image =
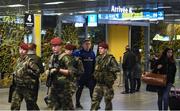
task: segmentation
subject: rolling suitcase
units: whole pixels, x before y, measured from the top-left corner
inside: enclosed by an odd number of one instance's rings
[[[178,89],[175,88],[171,89],[171,90],[169,94],[169,106],[170,110],[180,110],[180,88]]]

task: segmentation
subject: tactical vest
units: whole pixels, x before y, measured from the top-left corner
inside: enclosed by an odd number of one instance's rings
[[[71,78],[62,74],[60,74],[59,70],[60,68],[65,69],[67,69],[67,66],[65,64],[66,61],[64,60],[68,58],[66,57],[69,56],[64,53],[63,53],[59,55],[52,55],[50,59],[49,65],[49,69],[54,68],[56,68],[58,71],[53,74],[52,75],[52,86],[56,88],[65,88],[67,84],[68,86],[70,79]]]
[[[36,79],[31,77],[28,73],[27,70],[32,70],[30,69],[29,68],[29,64],[32,59],[27,56],[23,59],[19,58],[17,60],[17,64],[14,70],[15,70],[15,84],[18,86],[26,86],[31,84],[32,85],[36,83]]]
[[[114,82],[114,81],[116,78],[115,72],[111,72],[109,68],[113,66],[110,65],[112,58],[115,58],[111,55],[108,54],[103,58],[100,56],[97,57],[95,68],[95,72],[94,75],[97,82],[97,83],[102,84],[104,84],[108,86],[112,86]]]

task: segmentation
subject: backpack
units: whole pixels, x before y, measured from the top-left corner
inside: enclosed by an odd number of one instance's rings
[[[75,68],[75,72],[74,77],[75,75],[75,81],[79,80],[81,76],[84,72],[84,69],[82,61],[80,58],[81,57],[74,57],[73,66]]]

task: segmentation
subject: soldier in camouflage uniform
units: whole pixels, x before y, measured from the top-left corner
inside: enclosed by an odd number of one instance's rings
[[[74,45],[70,44],[66,44],[64,48],[65,48],[65,54],[69,55],[71,58],[71,60],[73,64],[74,72],[73,70],[74,73],[72,77],[70,86],[71,88],[71,92],[72,96],[71,94],[72,97],[76,91],[78,86],[77,85],[77,81],[82,73],[84,72],[84,70],[82,62],[79,58],[80,57],[74,57],[73,55],[73,51],[76,47]]]
[[[11,110],[20,110],[21,103],[23,99],[25,99],[27,110],[39,110],[39,108],[37,104],[36,103],[36,92],[34,91],[34,87],[36,83],[35,77],[36,78],[37,78],[40,70],[39,69],[37,65],[36,65],[32,59],[27,56],[28,49],[28,45],[24,43],[22,43],[19,48],[20,57],[17,59],[17,63],[14,72],[15,74],[14,79],[14,83],[16,87],[13,93],[12,97],[11,106]]]
[[[91,106],[91,110],[98,110],[100,107],[100,103],[104,95],[105,105],[105,110],[112,110],[112,102],[111,102],[113,98],[114,94],[113,85],[116,78],[116,73],[119,72],[118,64],[113,56],[107,53],[108,46],[105,42],[99,44],[99,54],[100,54],[96,59],[95,70],[94,75],[97,82],[94,90],[93,95]]]
[[[72,85],[71,83],[72,91],[72,97],[73,95],[77,89],[78,85],[77,87],[77,81],[80,77],[80,76],[84,71],[83,63],[82,62],[80,58],[75,56],[73,56],[73,50],[77,47],[71,44],[66,44],[64,48],[65,48],[65,53],[71,57],[71,60],[73,64],[74,72],[74,76],[73,76],[71,81]]]
[[[28,45],[29,49],[27,55],[28,53],[28,57],[29,57],[33,60],[36,65],[38,65],[39,69],[40,69],[40,73],[38,74],[36,75],[39,75],[35,78],[36,82],[34,91],[36,91],[36,97],[38,100],[38,96],[39,84],[39,80],[40,74],[42,74],[44,72],[44,68],[40,57],[36,55],[36,44],[32,43],[29,43]]]
[[[58,37],[56,37],[52,39],[51,42],[53,53],[49,62],[49,69],[52,79],[52,83],[51,88],[50,97],[52,101],[54,111],[55,110],[72,110],[74,109],[72,99],[71,82],[71,80],[73,76],[73,65],[71,59],[71,57],[65,53],[62,53],[61,48],[62,40]]]

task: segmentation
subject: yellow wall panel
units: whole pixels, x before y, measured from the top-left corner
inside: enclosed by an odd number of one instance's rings
[[[36,49],[36,54],[41,57],[41,15],[39,14],[34,14],[34,40],[36,41],[34,41],[37,46]]]
[[[116,25],[108,25],[108,40],[109,48],[109,52],[114,55],[117,61],[120,61],[120,56],[123,57],[123,53],[125,52],[125,46],[128,45],[128,36],[129,30],[128,26]]]

